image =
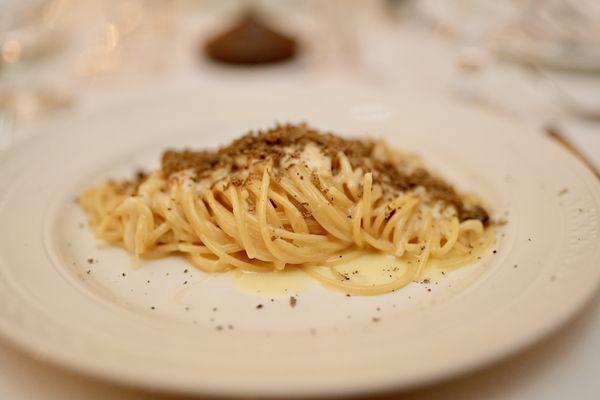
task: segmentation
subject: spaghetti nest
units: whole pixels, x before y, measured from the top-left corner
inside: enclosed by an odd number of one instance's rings
[[[184,254],[193,265],[209,273],[233,269],[260,272],[294,267],[301,268],[324,283],[342,288],[348,293],[371,294],[392,291],[420,278],[432,261],[447,268],[464,265],[476,257],[490,242],[491,229],[487,229],[489,218],[485,209],[468,196],[459,195],[452,187],[423,169],[415,157],[392,151],[382,142],[345,139],[332,134],[323,134],[304,125],[283,125],[264,132],[251,133],[216,151],[168,151],[163,154],[161,170],[127,181],[108,181],[87,190],[80,196],[80,203],[89,216],[91,225],[99,238],[121,245],[137,258],[161,258],[173,253]],[[407,267],[402,275],[384,284],[373,285],[350,282],[334,266],[366,251],[378,251],[391,254],[406,261]]]

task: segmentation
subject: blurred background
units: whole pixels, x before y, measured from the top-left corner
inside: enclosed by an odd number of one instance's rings
[[[321,82],[345,80],[406,93],[426,92],[517,119],[556,139],[597,170],[600,163],[600,0],[128,0],[0,0],[0,154],[27,136],[29,129],[52,118],[64,118],[174,82],[237,84],[241,82]],[[566,367],[575,370],[575,360],[594,356],[587,349],[597,349],[599,326],[597,317],[575,323],[587,327],[585,333],[572,331],[508,366],[517,374],[545,363],[544,353],[559,354],[565,341],[582,343],[575,355],[568,355],[559,360],[565,367],[547,374],[533,392],[521,391],[531,398],[546,398],[555,381],[570,388],[590,375],[566,374]],[[44,387],[58,393],[69,385],[58,382],[65,376],[34,366],[13,351],[0,344],[0,393],[9,393],[9,383],[26,374],[47,379]],[[499,380],[508,386],[516,383],[512,373],[496,372],[481,378],[490,391]],[[71,390],[88,393],[92,383],[69,375]],[[482,398],[477,395],[466,396],[473,382],[468,380],[456,385],[460,398]],[[112,398],[130,398],[100,386]],[[442,398],[429,393],[427,398]]]
[[[543,129],[550,128],[580,147],[589,158],[600,160],[600,34],[600,1],[589,0],[242,0],[0,0],[0,149],[17,140],[25,127],[57,113],[73,112],[175,80],[239,82],[246,80],[283,80],[290,81],[344,79],[406,91],[425,90],[506,114]]]

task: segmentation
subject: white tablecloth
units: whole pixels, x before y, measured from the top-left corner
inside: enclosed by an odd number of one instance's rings
[[[556,124],[600,166],[600,125],[564,113],[537,78],[529,76],[527,72],[512,65],[491,61],[465,87],[453,43],[409,23],[392,28],[374,27],[359,37],[360,54],[351,68],[340,72],[327,65],[317,68],[309,66],[319,55],[304,60],[304,67],[293,64],[287,68],[270,69],[269,74],[275,78],[304,79],[342,73],[375,85],[392,85],[399,90],[418,90],[424,88],[446,95],[459,95],[473,83],[476,95],[471,97],[474,106],[490,107],[538,127],[550,123]],[[599,295],[566,326],[530,349],[510,359],[465,377],[393,397],[413,399],[563,399],[597,399],[600,392],[600,380],[597,372],[600,367],[600,296]],[[88,399],[172,399],[172,396],[152,394],[124,388],[78,375],[35,360],[0,339],[0,399],[21,400]],[[91,81],[77,93],[77,108],[68,112],[83,112],[130,91],[142,90],[148,84],[161,79],[161,74],[109,77]],[[169,77],[194,75],[210,79],[241,79],[234,74],[227,76],[209,64],[197,61],[191,52],[193,36],[188,35],[189,45],[173,56],[176,61],[168,73]],[[254,70],[250,79],[271,79]],[[12,135],[18,141],[25,130],[19,130]],[[598,78],[590,78],[590,85],[598,85]]]

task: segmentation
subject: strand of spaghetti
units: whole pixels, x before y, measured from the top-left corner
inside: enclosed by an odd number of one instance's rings
[[[329,258],[319,263],[319,266],[332,266],[342,264],[353,260],[365,253],[359,250],[348,250],[342,253],[333,255]],[[310,264],[306,266],[311,266]],[[316,265],[311,265],[314,266]]]
[[[283,270],[285,267],[285,263],[293,263],[296,261],[293,256],[288,253],[283,252],[276,243],[277,239],[273,240],[270,233],[267,218],[267,207],[270,178],[268,167],[263,172],[258,200],[257,209],[261,235],[264,242],[269,251],[274,255],[275,259],[274,266],[276,270]]]
[[[283,252],[276,243],[271,236],[267,220],[267,201],[270,179],[270,178],[267,168],[263,173],[257,207],[257,212],[259,220],[261,236],[265,244],[268,249],[278,262],[274,265],[276,269],[283,269],[286,263],[292,264],[301,262],[291,254]]]
[[[471,220],[462,221],[464,222],[460,223],[460,227],[461,233],[471,231],[476,234],[475,235],[479,237],[483,235],[484,231],[484,228],[482,223],[478,220],[474,219],[469,219]]]
[[[402,236],[405,235],[405,231],[410,236],[409,230],[410,228],[409,221],[412,214],[412,206],[404,212],[399,213],[397,221],[395,220],[393,224],[391,220],[389,225],[393,229],[392,234],[392,242],[394,245],[394,249],[393,254],[397,257],[402,257],[402,256],[406,250],[405,241]]]
[[[326,251],[328,246],[331,246],[332,250],[337,251],[347,246],[347,244],[340,243],[334,239],[329,238],[325,235],[306,233],[300,233],[286,230],[282,228],[277,228],[269,226],[271,233],[277,236],[306,244],[314,243],[313,244],[318,243],[321,248],[325,247]],[[257,221],[253,215],[244,214],[249,222],[258,224],[258,219]],[[301,229],[304,231],[308,231],[308,227]],[[290,202],[287,206],[294,207]],[[237,224],[242,225],[240,220]],[[245,226],[240,229],[245,229]],[[237,202],[237,199],[233,200]]]
[[[337,232],[341,235],[340,239],[350,241],[351,239],[350,228],[347,222],[347,215],[335,207],[328,201],[320,190],[312,183],[311,175],[304,166],[300,165],[293,169],[299,173],[297,174],[291,173],[290,175],[293,182],[299,187],[301,191],[306,197],[311,207],[311,212],[320,224],[319,215],[323,219],[327,218],[327,224],[331,226]],[[318,180],[318,177],[315,173],[313,176]],[[329,230],[330,228],[325,228]]]
[[[267,219],[267,223],[271,226],[275,226],[281,228],[283,227],[283,223],[281,219],[270,200],[270,190],[267,190],[265,207]],[[262,190],[260,184],[250,184],[249,187],[250,191],[258,198],[261,196]]]
[[[323,210],[323,206],[327,204],[312,196],[304,191],[305,187],[298,183],[303,181],[293,173],[289,173],[290,182],[286,177],[280,181],[280,186],[287,192],[291,194],[297,193],[298,195],[299,203],[306,204],[306,207],[311,214],[312,218],[330,234],[341,240],[350,241],[346,233],[345,233],[337,227],[331,219],[332,215]]]
[[[449,221],[445,220],[440,221],[440,226],[442,229],[442,234],[444,239],[445,237],[446,242],[434,252],[432,250],[432,256],[439,257],[443,256],[449,252],[453,248],[455,244],[458,239],[459,233],[459,223],[458,218],[452,216]],[[448,229],[443,229],[447,227],[448,225]]]
[[[409,196],[408,198],[404,198],[398,201],[391,207],[394,211],[394,215],[390,217],[390,218],[386,223],[381,234],[381,237],[385,238],[389,236],[392,232],[393,229],[394,231],[392,243],[396,243],[397,239],[400,235],[401,230],[406,222],[408,216],[412,211],[414,207],[418,204],[418,200]],[[402,221],[401,225],[398,223]],[[396,230],[398,232],[396,235]]]
[[[252,259],[262,260],[266,261],[275,259],[274,257],[264,243],[262,239],[262,235],[260,229],[260,224],[257,216],[253,214],[246,208],[241,207],[240,214],[241,212],[240,218],[243,222],[245,224],[243,229],[247,234],[249,243],[254,251]]]
[[[453,251],[458,254],[463,255],[471,254],[472,250],[472,245],[466,245],[462,243],[459,238],[455,244]]]
[[[293,264],[301,264],[320,261],[329,254],[334,254],[340,251],[337,249],[333,249],[330,251],[326,251],[322,246],[298,246],[277,238],[273,240],[273,244],[279,247],[279,251],[287,255],[288,257],[293,258]]]
[[[246,247],[240,235],[235,216],[234,216],[233,212],[224,207],[221,203],[216,200],[212,192],[208,192],[205,197],[208,205],[212,211],[214,217],[217,225],[220,228],[228,235],[229,239],[239,244],[241,248],[246,248]]]
[[[138,205],[139,210],[138,212],[139,216],[136,224],[135,243],[136,253],[136,257],[145,252],[148,244],[147,242],[148,238],[152,232],[154,223],[152,213],[146,206],[142,207]]]
[[[193,235],[193,230],[186,220],[179,214],[178,207],[174,207],[170,197],[163,193],[157,193],[154,203],[161,216],[169,223],[176,237],[182,240],[190,240],[191,233]]]
[[[372,247],[376,249],[387,253],[391,253],[393,250],[393,245],[391,242],[374,238],[374,237],[367,232],[363,230],[361,233],[365,241]]]
[[[349,234],[345,231],[344,227],[340,227],[340,222],[335,220],[337,216],[332,209],[323,198],[321,198],[312,191],[314,187],[311,183],[305,184],[297,177],[293,176],[294,183],[298,186],[305,196],[305,201],[308,205],[309,211],[316,222],[320,225],[330,234],[343,241],[351,241]]]
[[[160,258],[172,253],[179,251],[178,244],[176,243],[170,243],[168,244],[158,245],[153,247],[152,249],[149,249],[142,254],[141,253],[141,257],[145,259],[153,259]]]
[[[318,244],[318,248],[307,248],[306,251],[296,247],[290,247],[281,250],[286,251],[291,251],[298,256],[300,252],[306,253],[311,260],[314,259],[314,252],[329,251],[336,252],[345,246],[338,244],[326,236],[322,235],[298,233],[293,232],[280,228],[275,228],[267,224],[268,229],[271,234],[269,237],[275,236],[281,238],[288,239],[303,245]],[[246,219],[251,225],[255,224],[260,227],[260,223],[255,216],[246,214]],[[282,246],[290,245],[287,242],[276,240],[273,241]],[[295,262],[297,263],[302,262],[302,260]],[[261,237],[261,246],[263,245]]]
[[[111,198],[114,193],[114,188],[108,183],[104,183],[98,191],[93,191],[95,201],[94,202],[95,209],[99,213],[101,218],[106,217],[110,209],[109,207],[106,207],[105,202],[110,202]],[[107,192],[110,194],[107,196]]]
[[[457,255],[455,249],[452,249],[450,253],[443,258],[435,259],[435,267],[451,269],[460,267],[481,256],[484,251],[489,248],[494,239],[494,235],[492,230],[488,229],[471,250],[471,254],[461,254]]]
[[[229,256],[228,253],[231,253],[243,250],[241,247],[227,239],[221,231],[221,235],[214,235],[206,228],[211,226],[208,221],[201,219],[198,214],[193,201],[193,196],[191,192],[187,191],[183,191],[181,194],[182,203],[181,204],[183,211],[201,242],[222,259],[226,259],[235,265],[239,265],[245,269],[252,269],[251,263],[237,262],[238,260],[234,257]],[[225,243],[230,245],[230,251],[225,250]]]
[[[371,190],[372,184],[372,173],[366,173],[363,178],[363,191],[361,204],[363,205],[362,211],[363,219],[363,229],[367,232],[371,232],[371,228],[372,196]]]
[[[300,173],[291,175],[292,179],[298,184],[302,192],[306,194],[310,198],[314,199],[320,211],[322,209],[329,217],[333,224],[347,235],[349,240],[351,237],[346,214],[334,206],[334,203],[328,200],[320,189],[323,185],[318,174],[309,172],[305,166],[299,164],[294,168]],[[313,181],[318,182],[319,186],[318,188]]]
[[[317,267],[305,267],[305,271],[311,276],[326,285],[338,289],[340,289],[349,294],[362,295],[376,295],[390,292],[401,288],[412,282],[414,275],[412,268],[408,268],[402,276],[391,282],[383,284],[363,285],[348,283],[344,278],[344,282],[343,282],[331,277],[327,277],[317,271]]]
[[[268,227],[274,235],[283,238],[291,240],[295,243],[310,245],[316,245],[320,248],[324,245],[326,249],[329,244],[334,248],[345,248],[349,246],[349,244],[345,242],[340,241],[332,237],[326,235],[305,233],[298,233],[278,228]]]
[[[398,240],[394,239],[396,246],[395,257],[402,257],[406,251],[409,251],[408,246],[409,242],[412,238],[414,234],[414,228],[419,218],[418,213],[414,208],[409,211],[407,215],[407,223],[405,224],[406,228],[402,230],[400,236]]]
[[[291,203],[287,197],[280,194],[272,190],[269,194],[270,198],[283,208],[292,228],[295,232],[302,233],[309,233],[308,227],[301,212]]]
[[[234,245],[234,251],[238,251],[242,250],[242,247],[232,241],[230,237],[228,236],[208,219],[200,217],[193,198],[194,197],[192,192],[188,190],[181,190],[178,194],[182,210],[191,227],[196,235],[204,244],[208,246],[208,241],[218,246],[223,246],[226,244],[230,244]]]
[[[209,273],[222,272],[227,270],[227,266],[223,264],[218,261],[210,260],[198,254],[191,253],[187,255],[187,257],[191,264],[200,269],[204,271]]]
[[[358,183],[354,178],[353,180],[354,172],[347,157],[343,153],[339,152],[337,155],[340,165],[340,175],[341,179],[348,190],[352,197],[355,202],[358,200],[359,196],[357,196]]]
[[[340,190],[334,186],[332,186],[327,189],[327,195],[331,196],[332,198],[332,202],[334,202],[344,208],[348,209],[354,206],[354,202],[353,202]]]
[[[115,212],[124,222],[124,243],[127,250],[132,254],[136,254],[135,239],[137,216],[129,211],[131,203],[135,201],[133,197],[129,197],[118,206]]]
[[[424,240],[422,245],[421,252],[418,259],[417,269],[414,275],[418,278],[421,278],[424,267],[427,263],[430,253],[432,242],[434,235],[434,230],[431,226],[431,221],[432,219],[431,212],[428,211],[424,219],[423,224],[423,236]]]
[[[159,239],[159,238],[165,234],[171,229],[170,225],[166,222],[162,222],[156,227],[153,230],[149,237],[149,241],[152,243],[156,243]]]
[[[254,245],[253,241],[250,237],[247,230],[246,215],[246,211],[242,210],[242,206],[238,194],[238,189],[232,186],[228,190],[230,199],[231,199],[233,210],[233,214],[237,228],[239,233],[240,239],[247,254],[248,258],[252,259],[256,257],[258,253]]]
[[[352,228],[353,238],[356,245],[360,248],[364,247],[364,242],[362,236],[361,228],[362,214],[362,199],[355,208],[352,213],[351,221],[352,223]]]
[[[230,264],[232,266],[243,270],[255,272],[265,272],[271,269],[267,267],[260,266],[251,262],[247,262],[239,259],[225,252],[218,244],[213,242],[209,238],[202,242],[210,249],[212,253],[218,257],[220,262],[224,263],[224,265]]]
[[[441,233],[439,223],[437,224],[431,224],[431,233],[430,231],[431,240],[429,248],[430,256],[433,256],[434,253],[441,248],[440,241],[441,243]]]
[[[374,220],[371,227],[373,232],[376,236],[382,237],[384,236],[381,230],[381,226],[386,217],[387,212],[386,209],[386,205],[384,204],[376,208],[373,212],[374,216]],[[393,217],[394,211],[389,214],[389,218]]]
[[[98,231],[101,232],[106,231],[108,227],[116,218],[110,214],[115,209],[110,207],[111,203],[120,203],[121,197],[117,195],[111,185],[105,183],[97,189],[93,188],[87,191],[82,198],[82,205],[92,209],[95,213],[95,217],[93,222],[99,222]],[[107,199],[103,200],[105,197],[109,197]]]
[[[165,181],[156,173],[151,174],[149,178],[139,186],[137,191],[137,195],[141,197],[147,205],[151,207],[153,203],[154,195],[156,193],[165,186]]]

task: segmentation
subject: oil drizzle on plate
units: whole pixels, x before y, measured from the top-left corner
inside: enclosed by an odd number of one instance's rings
[[[264,272],[247,272],[235,270],[228,273],[232,278],[236,287],[247,292],[266,295],[281,295],[296,294],[306,289],[317,282],[299,268],[289,267],[282,271]],[[409,262],[397,258],[392,255],[374,252],[367,252],[358,257],[346,262],[336,265],[335,269],[351,283],[362,284],[384,284],[398,279],[406,270]],[[442,269],[433,267],[426,269],[421,279],[438,280],[442,278]]]
[[[231,271],[228,273],[233,279],[235,286],[245,291],[260,294],[270,294],[277,295],[296,294],[304,290],[316,282],[299,268],[289,267],[282,271],[264,272],[246,272],[238,270]]]

